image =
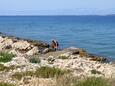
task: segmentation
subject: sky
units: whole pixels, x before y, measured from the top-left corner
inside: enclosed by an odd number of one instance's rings
[[[115,14],[115,0],[0,0],[0,15],[100,15]]]

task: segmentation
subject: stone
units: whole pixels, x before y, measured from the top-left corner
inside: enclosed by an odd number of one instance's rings
[[[55,52],[55,50],[51,48],[46,48],[41,52],[44,54],[51,52]]]
[[[3,39],[0,35],[0,43],[4,41],[4,37]]]
[[[45,48],[47,49],[44,49],[42,53],[45,54],[49,52],[49,48]]]
[[[23,54],[18,51],[14,49],[13,49],[10,51],[8,52],[11,53],[17,56],[22,56]]]
[[[26,55],[34,55],[39,53],[38,47],[35,47],[31,49],[31,50],[26,53]]]
[[[53,56],[49,56],[47,59],[47,61],[51,63],[55,61],[55,58]]]
[[[97,55],[91,54],[89,54],[89,58],[91,58],[89,60],[93,61],[106,62],[108,60],[105,58]]]
[[[11,46],[13,43],[12,39],[9,39],[5,38],[3,42],[0,43],[0,48],[2,49],[9,48],[7,47],[13,48]]]
[[[15,49],[24,50],[28,48],[30,45],[31,44],[26,41],[22,41],[24,40],[16,42],[11,46]]]
[[[16,57],[12,59],[13,60],[4,64],[6,66],[10,66],[14,65],[17,66],[21,66],[29,64],[28,58],[27,60],[25,57]]]
[[[85,50],[80,48],[70,47],[71,48],[64,49],[64,51],[69,52],[73,55],[80,55],[80,57],[87,57],[88,55],[88,54]]]

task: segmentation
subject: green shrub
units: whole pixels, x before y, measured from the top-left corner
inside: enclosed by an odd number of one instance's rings
[[[95,70],[91,70],[91,73],[94,74],[101,74],[101,72],[94,69]]]
[[[7,83],[1,82],[0,81],[0,86],[15,86],[15,85]]]
[[[0,62],[6,62],[11,61],[14,56],[15,58],[15,55],[13,54],[11,54],[7,52],[0,52]]]
[[[58,59],[68,59],[68,57],[64,56],[59,56]]]
[[[37,58],[33,57],[35,58],[31,58],[28,60],[32,63],[40,63],[41,62],[40,58]]]

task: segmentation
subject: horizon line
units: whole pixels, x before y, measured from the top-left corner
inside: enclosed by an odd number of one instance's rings
[[[40,15],[28,15],[30,14],[26,15],[20,14],[22,15],[19,14],[17,15],[0,15],[1,16],[115,16],[115,14],[91,14],[87,15],[89,14],[77,15],[71,15],[67,14],[61,15],[44,15],[46,14]]]

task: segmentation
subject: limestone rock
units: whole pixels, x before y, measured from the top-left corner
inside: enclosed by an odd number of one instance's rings
[[[4,38],[0,36],[0,43],[4,41]]]
[[[29,63],[28,59],[27,59],[24,57],[16,57],[12,59],[12,61],[5,63],[5,66],[13,66],[11,65],[20,66],[27,65]]]
[[[26,41],[20,41],[15,43],[11,46],[15,49],[20,49],[21,50],[26,49],[31,45]]]
[[[34,55],[39,53],[39,51],[37,47],[34,47],[34,48],[27,52],[26,55]]]
[[[22,56],[23,54],[18,51],[14,49],[13,49],[8,53],[11,53],[17,56]]]
[[[70,47],[71,48],[64,49],[64,51],[69,52],[73,55],[80,55],[80,57],[87,57],[88,55],[88,54],[85,50],[80,48]]]
[[[6,48],[12,45],[13,43],[12,39],[8,39],[6,37],[2,43],[0,43],[0,48],[2,49]],[[10,47],[10,48],[11,48],[12,47]]]

